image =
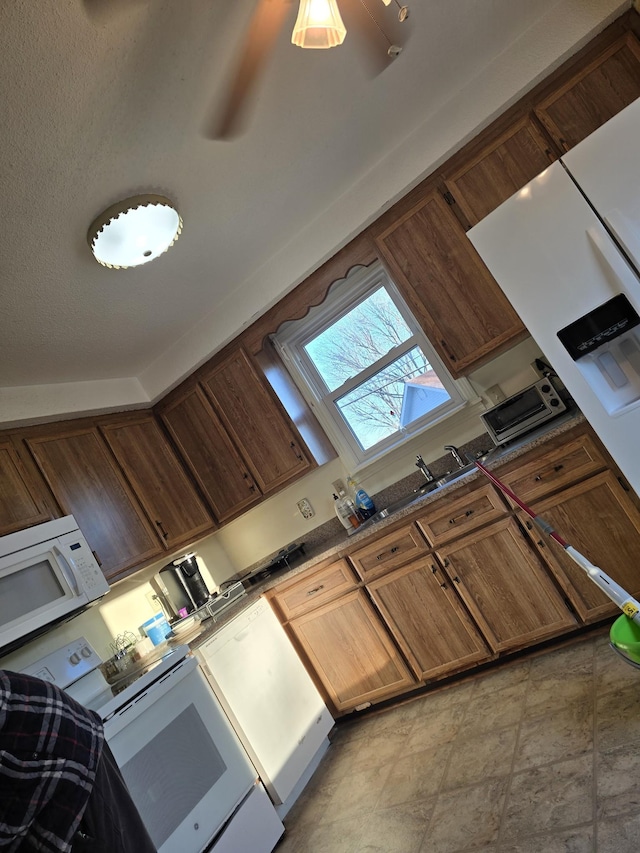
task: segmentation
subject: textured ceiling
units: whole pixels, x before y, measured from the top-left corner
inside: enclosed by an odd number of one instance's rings
[[[304,51],[289,44],[295,3],[262,75],[241,136],[214,142],[204,131],[224,97],[238,49],[256,0],[14,0],[0,4],[0,73],[2,81],[0,283],[0,422],[11,423],[62,413],[143,403],[158,397],[292,287],[494,114],[630,4],[611,0],[412,0],[406,49],[385,72],[372,77],[356,37],[350,31],[343,46],[327,51]],[[164,194],[176,201],[184,220],[184,235],[165,256],[141,268],[125,271],[105,270],[94,261],[86,243],[87,226],[105,207],[138,191]],[[384,14],[395,15],[394,2]]]

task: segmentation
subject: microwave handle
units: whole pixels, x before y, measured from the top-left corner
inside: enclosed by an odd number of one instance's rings
[[[60,559],[60,567],[65,578],[70,587],[78,597],[80,594],[80,590],[75,576],[70,565],[69,561],[61,549],[57,546],[53,546],[53,551]]]

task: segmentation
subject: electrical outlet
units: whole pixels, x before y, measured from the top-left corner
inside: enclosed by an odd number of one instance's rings
[[[303,518],[307,519],[311,518],[316,514],[311,504],[307,498],[304,498],[297,502],[297,506]]]
[[[341,491],[347,493],[342,479],[338,479],[332,482],[332,486],[335,493],[339,494]]]
[[[501,387],[497,384],[496,384],[486,389],[485,395],[492,405],[495,405],[505,400],[506,396]]]
[[[156,594],[152,590],[145,592],[145,597],[148,602],[154,613],[161,611],[162,609],[159,602],[156,597]]]

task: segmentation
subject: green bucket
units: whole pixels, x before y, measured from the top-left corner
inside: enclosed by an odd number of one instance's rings
[[[611,626],[609,635],[611,644],[615,650],[621,653],[621,655],[631,663],[640,666],[640,626],[623,613]]]

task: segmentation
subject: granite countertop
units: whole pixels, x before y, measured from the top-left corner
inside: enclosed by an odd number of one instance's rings
[[[478,468],[462,478],[418,498],[407,506],[372,524],[365,524],[349,536],[343,529],[305,547],[305,558],[294,566],[280,571],[249,588],[246,595],[237,600],[237,604],[215,617],[215,621],[206,620],[193,638],[184,638],[194,650],[219,629],[266,592],[284,581],[307,571],[320,562],[332,557],[340,558],[354,549],[358,543],[363,544],[371,537],[381,536],[384,530],[403,518],[411,516],[419,509],[423,508],[447,494],[451,494],[461,487],[484,476]],[[585,417],[576,410],[559,418],[506,447],[495,447],[486,457],[483,463],[489,471],[509,462],[537,447],[585,422]],[[410,490],[405,487],[398,497],[406,495]],[[243,576],[250,574],[256,567],[250,567]],[[387,502],[392,503],[396,496]]]

